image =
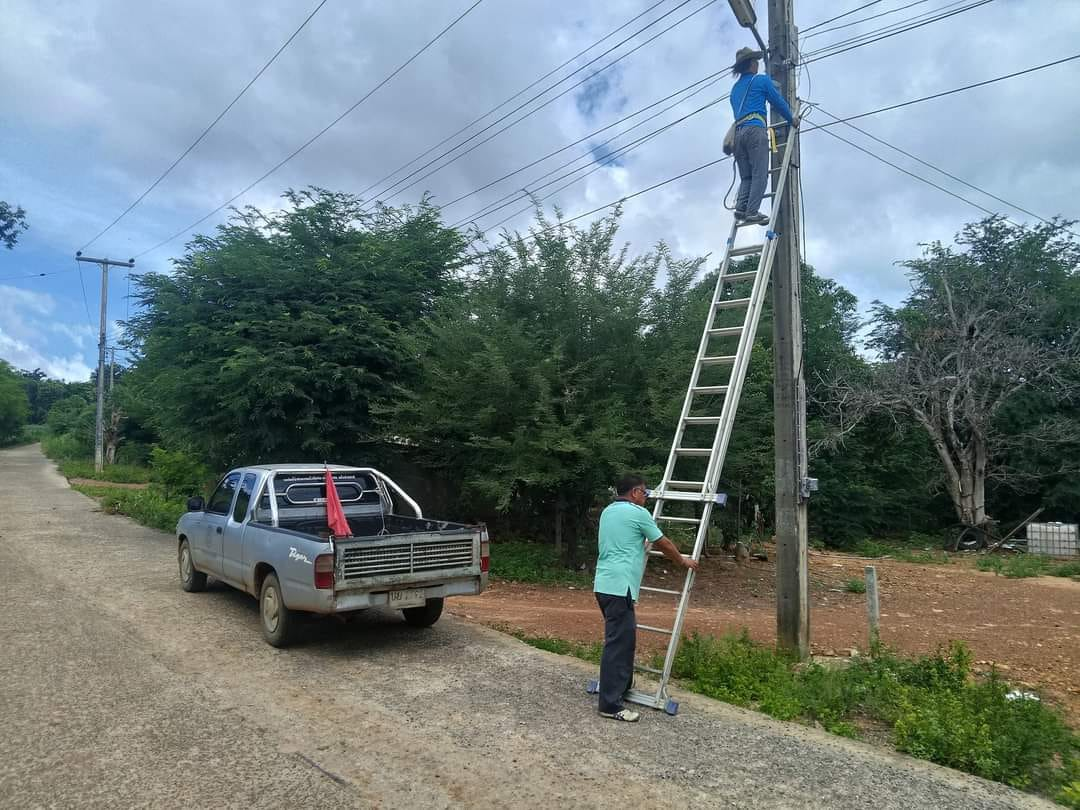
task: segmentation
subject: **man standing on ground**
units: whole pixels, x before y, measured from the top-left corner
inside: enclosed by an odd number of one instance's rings
[[[604,717],[627,722],[636,722],[641,714],[622,707],[623,695],[631,687],[636,643],[636,622],[634,606],[637,601],[647,558],[648,544],[652,544],[671,561],[685,568],[697,570],[698,563],[682,554],[671,540],[665,537],[645,508],[647,488],[644,479],[635,475],[626,475],[616,484],[617,499],[603,511],[599,524],[599,552],[593,589],[605,620],[605,634],[599,681],[599,713]]]

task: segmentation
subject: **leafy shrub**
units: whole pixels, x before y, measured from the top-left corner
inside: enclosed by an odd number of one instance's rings
[[[586,587],[591,585],[592,579],[587,573],[569,570],[558,557],[553,546],[536,543],[503,541],[491,543],[490,572],[492,577],[507,580],[531,583],[567,585]]]
[[[55,461],[67,459],[86,459],[88,452],[84,442],[69,434],[51,434],[42,438],[42,449],[46,456]],[[90,454],[93,450],[92,444],[89,449]]]
[[[73,459],[62,459],[58,464],[61,473],[68,478],[78,478],[96,480],[114,483],[147,483],[150,479],[150,470],[145,467],[119,464],[105,465],[100,474],[95,470],[92,462]]]
[[[149,463],[151,450],[153,446],[140,442],[126,440],[117,448],[116,459],[117,464],[125,464],[146,467]]]
[[[567,655],[598,664],[602,653],[603,646],[599,641],[588,645],[555,638],[530,636],[520,633],[513,633],[517,638],[531,646],[561,655]]]
[[[102,486],[75,485],[75,489],[100,501],[103,511],[110,514],[120,514],[128,516],[140,524],[168,532],[173,532],[180,517],[186,510],[185,502],[178,498],[167,498],[160,489],[153,488],[142,490],[120,489]]]
[[[865,593],[866,589],[865,581],[857,578],[848,579],[844,584],[843,589],[847,592],[859,594]]]
[[[209,468],[193,455],[182,451],[171,451],[155,446],[150,453],[150,462],[152,470],[152,479],[162,487],[166,497],[179,496],[188,497],[198,494],[206,488],[211,475]]]
[[[1060,563],[1050,558],[1029,554],[1019,554],[1006,557],[991,555],[981,556],[975,564],[980,571],[991,571],[996,574],[1011,578],[1026,578],[1046,575],[1073,578],[1080,576],[1080,561]]]

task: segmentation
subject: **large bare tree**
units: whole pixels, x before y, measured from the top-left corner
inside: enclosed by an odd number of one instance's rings
[[[936,243],[927,245],[922,259],[906,262],[913,291],[898,309],[875,301],[868,347],[879,355],[865,379],[832,381],[830,401],[837,407],[846,431],[871,412],[887,412],[899,421],[912,420],[928,434],[942,466],[944,480],[959,522],[969,526],[984,526],[987,521],[987,480],[1016,474],[1006,462],[1016,448],[1031,443],[1064,441],[1075,433],[1073,421],[1061,419],[1051,410],[1018,427],[1015,419],[1001,419],[1004,410],[1020,398],[1038,393],[1056,403],[1075,394],[1078,374],[1080,311],[1078,307],[1080,248],[1061,223],[1019,228],[996,217],[965,227],[954,247]],[[1060,472],[1060,465],[1043,473]],[[1040,474],[1029,469],[1023,475]]]

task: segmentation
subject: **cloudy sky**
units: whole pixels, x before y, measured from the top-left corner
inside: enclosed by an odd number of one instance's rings
[[[0,0],[0,87],[0,199],[25,207],[31,227],[13,251],[0,250],[0,358],[66,379],[85,379],[95,361],[100,276],[93,266],[83,267],[84,296],[73,254],[136,198],[216,116],[317,4],[317,0],[221,3],[217,0]],[[137,256],[228,200],[346,110],[471,3],[466,0],[329,0],[286,50],[195,150],[131,213],[85,252],[122,259]],[[238,201],[273,207],[282,189],[313,184],[357,193],[647,9],[657,0],[485,0],[446,36],[295,159]],[[690,13],[698,12],[605,71],[413,187],[384,196],[389,203],[413,202],[426,190],[442,205],[729,65],[737,47],[753,43],[723,2],[666,0],[501,112],[505,112],[665,14],[665,18],[521,111],[516,118]],[[1080,117],[1080,60],[1008,81],[862,120],[859,127],[1039,216],[1080,216],[1080,167],[1072,143]],[[851,115],[1048,62],[1080,51],[1080,1],[996,0],[948,19],[816,62],[803,71],[799,94],[838,116]],[[856,294],[864,307],[875,298],[897,303],[907,290],[903,272],[894,262],[919,255],[919,242],[946,239],[982,212],[818,132],[803,139],[807,261]],[[572,216],[714,159],[732,112],[724,101],[602,166],[606,153],[728,92],[726,76],[606,147],[600,142],[646,117],[639,116],[504,182],[445,208],[447,222],[462,220],[574,157],[597,170],[549,200]],[[721,203],[731,180],[730,164],[721,164],[627,203],[622,234],[640,252],[662,239],[679,255],[718,254],[731,219]],[[804,53],[905,18],[963,4],[929,0],[861,25],[824,30],[907,5],[911,0],[885,0],[806,36]],[[1022,222],[1031,218],[935,173],[843,126],[838,132],[988,208]],[[804,29],[861,3],[795,0],[797,23]],[[125,274],[114,270],[109,296],[110,340],[129,311]],[[138,271],[165,271],[183,248],[185,237],[138,257]],[[489,228],[521,207],[520,203],[477,221]],[[205,231],[225,218],[222,212],[199,227]],[[508,225],[526,227],[524,214]]]

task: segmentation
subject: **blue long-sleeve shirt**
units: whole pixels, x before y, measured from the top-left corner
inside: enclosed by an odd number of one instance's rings
[[[793,117],[790,107],[778,91],[770,77],[764,74],[744,74],[735,83],[729,98],[737,122],[753,114],[759,114],[761,118],[751,118],[740,126],[752,126],[765,127],[767,119],[766,112],[766,100],[791,124]]]

